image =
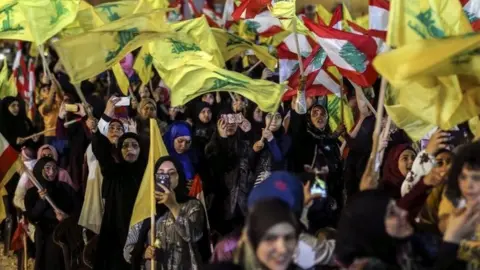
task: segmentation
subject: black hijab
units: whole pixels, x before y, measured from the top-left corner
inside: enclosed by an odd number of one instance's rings
[[[198,101],[195,105],[195,106],[192,117],[194,124],[194,129],[193,136],[203,137],[206,138],[210,139],[211,135],[212,134],[214,130],[213,119],[213,110],[212,106],[208,103],[202,101]],[[204,123],[200,120],[199,115],[204,108],[209,108],[212,113],[212,118],[209,123]]]
[[[37,161],[33,169],[33,174],[40,184],[44,189],[51,190],[55,186],[58,181],[59,168],[57,164],[56,160],[51,157],[43,157]],[[47,180],[43,173],[43,170],[45,166],[45,165],[50,162],[51,162],[57,165],[57,174],[54,180],[53,181]]]
[[[9,144],[16,148],[19,148],[16,143],[16,139],[20,137],[26,137],[32,133],[33,125],[32,127],[31,121],[27,118],[25,109],[21,100],[15,97],[8,96],[1,100],[0,107],[0,131],[7,140]],[[14,116],[9,110],[9,106],[16,101],[19,103],[19,112],[17,116]]]
[[[307,112],[307,116],[306,114],[307,120],[307,131],[312,137],[316,139],[321,139],[319,140],[326,138],[330,135],[331,131],[327,120],[327,124],[323,130],[318,129],[313,123],[311,119],[311,114],[314,108],[320,108],[326,112],[328,118],[328,113],[327,109],[323,106],[318,104],[314,104]]]

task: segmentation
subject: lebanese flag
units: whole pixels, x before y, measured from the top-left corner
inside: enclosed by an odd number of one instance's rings
[[[241,0],[241,2],[239,6],[235,8],[234,12],[232,14],[232,18],[236,21],[240,20],[241,19],[246,19],[253,18],[267,8],[267,6],[271,5],[271,0]]]
[[[465,13],[471,24],[474,31],[479,31],[480,29],[480,2],[477,0],[461,0],[462,5]]]
[[[26,97],[26,93],[28,92],[27,71],[27,67],[22,51],[22,42],[17,40],[16,44],[17,50],[12,69],[13,70],[13,74],[16,80],[16,85],[19,93],[24,100]]]
[[[28,83],[29,81],[28,91],[26,95],[28,103],[28,117],[33,121],[35,114],[35,88],[36,84],[35,71],[35,67],[34,60],[32,57],[29,61],[29,68],[28,66],[29,72],[29,76]]]
[[[389,14],[390,3],[386,0],[369,0],[369,28],[371,35],[380,38],[385,41],[387,33],[388,28]]]
[[[288,81],[292,75],[296,72],[298,72],[299,67],[298,62],[298,53],[295,40],[295,35],[292,33],[283,40],[277,47],[277,53],[279,60],[279,76],[280,82]],[[305,58],[312,54],[312,52],[318,44],[314,40],[307,36],[300,34],[296,34],[298,35],[300,55]]]
[[[202,9],[203,14],[205,15],[208,22],[211,27],[220,28],[224,25],[223,24],[222,15],[216,12],[206,0]]]
[[[384,53],[382,52],[386,52],[389,50],[389,46],[384,42],[384,40],[378,37],[374,36],[375,35],[371,30],[367,30],[356,24],[350,21],[347,22],[350,28],[350,32],[355,34],[362,35],[370,36],[374,39],[377,44],[377,54]]]
[[[199,175],[198,174],[194,176],[193,182],[188,195],[191,197],[198,199],[202,204],[204,208],[206,219],[206,224],[209,234],[211,229],[208,216],[206,205],[205,198],[203,190],[203,186],[202,181]],[[211,239],[209,239],[211,251],[213,255],[214,250],[213,245]]]
[[[326,24],[319,15],[317,11],[315,14],[316,15],[315,18],[315,23],[318,24],[326,26]],[[306,17],[308,19],[305,14],[305,10],[303,8],[303,10],[297,13],[298,16],[303,22]]]
[[[235,7],[234,0],[226,0],[222,16],[223,24],[224,24],[226,29],[229,29],[232,24],[234,23],[234,18],[233,20],[232,14],[235,9]]]
[[[11,177],[16,171],[16,169],[14,165],[17,160],[19,154],[8,142],[0,132],[0,189],[3,188],[7,181],[9,181]]]
[[[335,29],[339,30],[343,30],[342,22],[343,20],[343,5],[341,4],[339,4],[336,8],[332,16],[329,26]]]
[[[263,37],[270,37],[275,35],[283,31],[282,25],[279,19],[272,16],[271,12],[267,10],[256,15],[252,18],[244,20],[248,31],[259,35]]]
[[[341,74],[357,84],[364,87],[371,86],[377,80],[378,75],[372,65],[372,62],[377,53],[377,45],[375,41],[372,37],[350,33],[322,26],[317,25],[306,19],[305,26],[313,32],[317,41],[326,52],[332,62],[339,70]]]

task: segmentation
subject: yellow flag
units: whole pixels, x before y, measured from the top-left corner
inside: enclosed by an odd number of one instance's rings
[[[477,117],[470,119],[468,122],[469,127],[470,131],[474,134],[474,140],[476,140],[480,139],[480,118],[478,117]]]
[[[125,0],[121,1],[109,2],[95,6],[95,10],[100,18],[104,23],[110,23],[130,15],[134,13],[138,1],[134,0]]]
[[[341,107],[340,103],[341,99],[333,94],[327,95],[327,109],[329,117],[329,126],[332,131],[335,131],[338,127],[341,122],[342,124],[341,115]],[[343,115],[344,119],[343,123],[344,123],[347,130],[351,130],[354,127],[355,123],[353,116],[353,113],[347,101],[343,99]]]
[[[369,29],[369,16],[368,14],[363,16],[362,16],[355,19],[355,23],[365,29]]]
[[[326,25],[329,25],[330,22],[332,17],[332,13],[327,10],[323,5],[319,4],[316,6],[317,13]]]
[[[64,28],[75,20],[76,15],[78,11],[80,0],[18,0],[19,6],[25,17],[31,33],[33,37],[33,41],[37,44],[42,44],[50,38],[57,34]]]
[[[224,67],[225,61],[222,54],[219,49],[218,45],[212,32],[204,15],[198,18],[171,24],[172,28],[174,28],[177,32],[185,34],[189,36],[194,42],[203,52],[207,53],[213,57],[212,62],[219,67]]]
[[[133,67],[134,69],[137,73],[142,82],[142,86],[143,86],[149,82],[152,76],[153,59],[151,54],[150,53],[150,48],[148,44],[147,44],[142,47],[142,48],[137,56]]]
[[[250,41],[244,39],[234,34],[229,33],[223,29],[213,28],[212,30],[215,37],[220,50],[221,50],[223,57],[226,61],[248,50],[253,50],[258,59],[264,63],[270,70],[274,70],[277,63],[277,59],[268,52],[268,48],[264,46],[260,46]]]
[[[82,0],[80,3],[78,12],[76,17],[74,21],[70,24],[60,33],[63,37],[68,36],[77,35],[83,33],[101,26],[105,23],[103,21],[100,17],[93,6],[86,2],[87,1]]]
[[[149,157],[147,165],[137,196],[133,210],[130,223],[130,227],[143,221],[151,216],[151,213],[155,213],[155,203],[151,204],[154,200],[155,182],[154,173],[155,175],[154,167],[156,162],[163,156],[168,156],[168,152],[165,146],[157,123],[155,119],[150,119],[150,142]]]
[[[459,35],[472,32],[472,28],[461,6],[460,1],[444,0],[418,0],[414,1],[396,0],[390,0],[389,22],[387,38],[387,44],[394,48],[399,47],[417,40],[426,39],[434,39],[443,38],[448,36]]]
[[[24,15],[23,14],[17,1],[15,0],[7,0],[0,4],[0,21],[2,22],[0,25],[0,40],[5,39],[9,39],[31,41],[33,40],[31,33]]]
[[[166,23],[161,23],[165,15],[165,11],[156,11],[148,14],[140,14],[132,15],[127,17],[105,25],[83,34],[64,38],[54,43],[54,46],[72,82],[77,83],[92,77],[112,67],[113,64],[117,63],[130,52],[152,40],[170,36],[174,34]]]
[[[171,102],[173,107],[183,105],[195,98],[204,94],[221,91],[228,91],[239,94],[256,103],[262,111],[269,112],[273,112],[277,110],[282,96],[284,92],[285,86],[262,80],[254,80],[246,76],[239,73],[226,70],[218,67],[208,62],[200,61],[191,61],[189,64],[174,70],[168,71],[158,68],[157,59],[153,51],[154,65],[167,86],[172,89],[171,96]]]
[[[0,99],[2,99],[8,96],[12,96],[15,97],[18,95],[18,91],[16,85],[15,79],[13,75],[12,73],[10,77],[6,82],[1,83],[0,88]]]
[[[160,8],[168,8],[169,6],[169,1],[167,0],[139,0],[137,5],[135,8],[133,13],[149,12],[149,11]]]
[[[127,96],[129,95],[129,91],[128,90],[130,86],[129,80],[125,73],[124,72],[120,64],[119,63],[112,65],[112,70],[115,77],[118,85],[120,89],[125,96]]]
[[[391,83],[393,87],[398,88],[397,103],[403,106],[420,119],[431,124],[438,126],[442,129],[447,130],[478,115],[480,111],[480,59],[477,52],[480,48],[480,34],[471,34],[463,36],[446,38],[439,40],[428,40],[418,41],[387,53],[378,56],[374,61],[374,65],[377,71]]]
[[[272,1],[272,6],[270,7],[269,8],[271,12],[272,16],[279,18],[291,18],[296,17],[296,5],[295,0],[287,0],[285,1],[281,1],[275,2],[277,1]]]

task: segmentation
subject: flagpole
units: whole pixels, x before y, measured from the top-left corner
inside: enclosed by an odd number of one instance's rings
[[[343,78],[341,78],[340,81],[340,116],[341,124],[344,124],[344,106],[343,102],[344,96],[344,87]]]
[[[155,220],[156,211],[155,188],[155,180],[154,176],[155,172],[154,169],[153,164],[148,164],[150,165],[148,173],[151,175],[150,188],[151,192],[150,197],[150,223],[151,227],[150,232],[150,240],[151,246],[157,248],[155,245],[156,240],[155,235],[156,231]],[[150,141],[149,160],[152,161],[154,160],[154,153],[153,148],[154,130],[152,127],[150,130]],[[156,269],[156,259],[155,254],[151,261],[151,269]],[[150,119],[150,125],[156,124],[154,119]]]

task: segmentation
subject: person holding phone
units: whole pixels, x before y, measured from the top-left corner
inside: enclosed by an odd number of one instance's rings
[[[189,197],[185,175],[181,165],[174,157],[164,156],[157,161],[154,168],[155,186],[155,196],[157,203],[156,227],[155,232],[156,238],[151,241],[149,232],[151,228],[149,219],[134,225],[129,231],[124,250],[124,257],[127,262],[131,263],[134,269],[140,269],[145,266],[149,269],[150,261],[155,258],[157,265],[157,269],[171,270],[176,269],[200,269],[203,259],[200,251],[209,250],[201,240],[204,236],[208,237],[206,230],[205,211],[200,201]]]

